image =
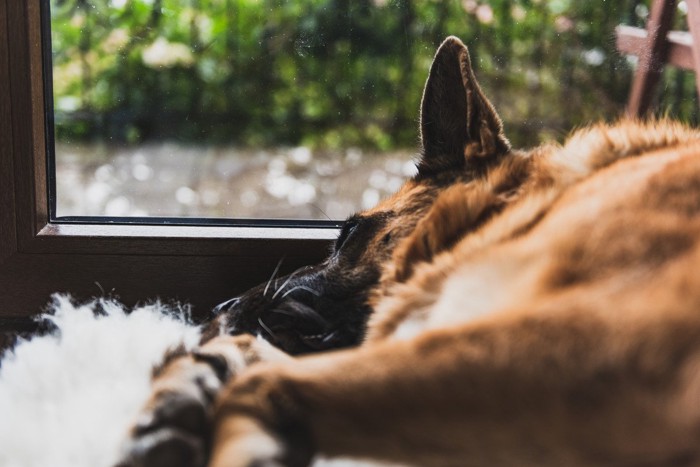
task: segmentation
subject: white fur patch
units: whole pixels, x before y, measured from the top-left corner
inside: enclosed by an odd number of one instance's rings
[[[424,317],[411,317],[401,322],[401,323],[391,336],[397,340],[409,340],[414,338],[426,330],[426,321]]]
[[[199,339],[199,329],[186,322],[186,311],[168,309],[159,303],[138,308],[127,314],[121,305],[113,301],[99,301],[107,315],[94,317],[93,310],[99,303],[76,306],[67,296],[56,296],[48,318],[56,324],[61,333],[19,343],[11,354],[5,356],[0,367],[0,465],[4,467],[97,467],[113,465],[128,427],[149,394],[151,367],[161,360],[166,349],[182,343],[187,347],[195,346]]]

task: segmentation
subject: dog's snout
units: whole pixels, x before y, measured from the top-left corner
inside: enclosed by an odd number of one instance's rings
[[[299,354],[326,349],[344,347],[355,344],[363,328],[362,321],[365,315],[364,297],[349,294],[346,285],[328,279],[338,276],[335,270],[331,271],[327,263],[314,266],[304,266],[285,276],[277,277],[278,267],[267,281],[241,295],[218,304],[212,311],[220,325],[217,332],[235,335],[247,333],[265,338],[274,345],[291,354]]]

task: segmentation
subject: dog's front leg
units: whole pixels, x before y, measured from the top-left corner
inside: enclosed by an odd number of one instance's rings
[[[259,365],[232,382],[218,401],[211,467],[304,466],[318,453],[331,457],[339,455],[424,466],[684,466],[699,465],[700,407],[697,403],[700,383],[700,321],[694,318],[651,322],[608,319],[600,313],[564,313],[550,314],[516,314],[455,329],[428,332],[410,341],[387,341],[358,349],[299,359],[294,365]]]
[[[123,459],[119,465],[127,467],[200,467],[206,464],[211,434],[214,401],[226,382],[252,365],[261,361],[287,361],[292,358],[265,342],[248,335],[235,336],[219,336],[192,351],[170,356],[169,360],[156,370],[152,384],[151,395],[134,424],[124,449]]]

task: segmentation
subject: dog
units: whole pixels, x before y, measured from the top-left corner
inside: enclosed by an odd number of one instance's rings
[[[563,145],[547,144],[528,151],[512,149],[501,121],[475,79],[466,46],[453,36],[438,47],[424,91],[420,119],[422,149],[417,172],[396,194],[347,220],[329,258],[323,263],[270,281],[220,306],[201,346],[192,353],[173,352],[155,372],[152,396],[132,428],[124,452],[123,466],[307,466],[318,454],[420,466],[700,466],[700,236],[700,132],[666,120],[595,125],[575,132]]]

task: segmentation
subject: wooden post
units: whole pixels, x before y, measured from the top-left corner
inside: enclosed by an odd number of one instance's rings
[[[687,0],[686,3],[688,8],[687,15],[687,21],[693,44],[692,49],[692,55],[694,64],[696,87],[696,92],[700,93],[700,0]]]
[[[657,85],[666,62],[668,49],[667,35],[671,27],[676,5],[676,0],[653,0],[652,8],[646,28],[647,34],[645,47],[639,55],[638,65],[632,87],[627,110],[627,115],[637,117],[644,115],[650,107],[654,89]],[[698,7],[697,0],[688,0],[687,4],[693,4]],[[696,61],[696,66],[700,62]]]

